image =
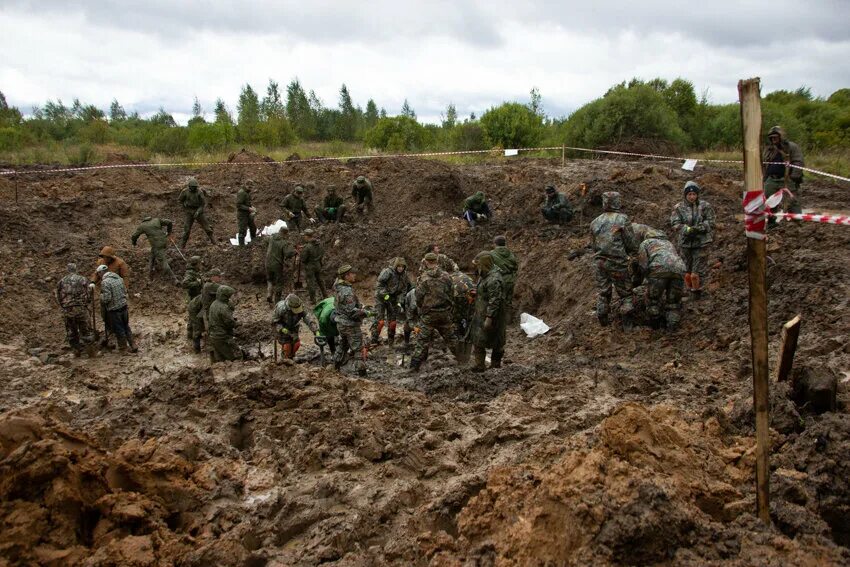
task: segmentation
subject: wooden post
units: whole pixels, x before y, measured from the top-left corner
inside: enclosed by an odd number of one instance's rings
[[[798,315],[784,325],[782,331],[782,336],[777,375],[777,381],[780,382],[786,381],[793,366],[794,358],[797,346],[801,323],[801,315]]]
[[[754,236],[747,237],[747,253],[749,280],[749,319],[751,335],[754,401],[756,428],[756,458],[757,512],[760,519],[766,524],[770,524],[769,493],[769,453],[770,449],[769,426],[769,384],[766,278],[766,242],[762,233],[761,238]],[[739,81],[738,88],[741,105],[744,169],[744,191],[763,191],[761,155],[761,127],[760,78]]]
[[[562,167],[566,166],[565,165],[565,144],[562,144]]]

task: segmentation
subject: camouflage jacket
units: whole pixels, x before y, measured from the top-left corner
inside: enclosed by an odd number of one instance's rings
[[[419,316],[417,307],[415,294],[416,292],[415,288],[411,288],[405,295],[402,304],[407,321],[411,323],[418,320]]]
[[[238,191],[236,200],[237,214],[238,217],[249,217],[251,213],[252,201],[251,193],[243,188]]]
[[[300,324],[303,321],[314,334],[318,331],[318,326],[312,314],[306,309],[299,313],[294,313],[284,299],[277,303],[274,310],[271,323],[275,324],[280,334],[286,336],[298,336]]]
[[[107,311],[115,311],[127,306],[127,296],[123,281],[118,275],[111,272],[106,272],[101,281],[101,292],[100,297],[101,303]]]
[[[489,205],[487,203],[486,199],[479,199],[473,195],[465,200],[463,206],[464,211],[468,210],[478,214],[482,214],[489,215],[490,211]]]
[[[57,287],[56,296],[59,303],[63,310],[69,310],[73,308],[84,307],[90,304],[91,299],[91,295],[89,291],[89,280],[81,275],[72,273],[67,275],[60,280]]]
[[[471,321],[472,311],[475,296],[474,292],[476,287],[472,279],[467,274],[457,271],[450,274],[453,284],[453,312],[454,320],[458,322],[462,320]]]
[[[708,202],[698,199],[694,204],[684,200],[676,205],[671,214],[670,223],[674,230],[679,231],[678,242],[680,248],[700,248],[713,241],[713,231],[715,223],[715,214],[713,208]],[[690,232],[686,233],[685,227],[693,227]]]
[[[200,274],[195,270],[191,268],[187,268],[181,285],[186,290],[189,301],[201,293],[204,282]]]
[[[768,165],[768,163],[783,162],[801,166],[805,166],[802,151],[796,143],[784,139],[784,134],[780,146],[769,144],[764,150],[762,156],[764,176],[780,174],[783,177],[787,176],[791,179],[798,182],[802,181],[803,175],[803,170],[782,165]]]
[[[502,276],[498,269],[493,268],[485,277],[480,279],[476,287],[476,296],[473,315],[471,334],[472,343],[477,346],[485,348],[492,348],[497,344],[500,331],[505,326],[504,308],[504,296]],[[490,331],[484,331],[484,323],[487,318],[492,318],[494,323]]]
[[[337,279],[334,285],[334,292],[336,315],[336,321],[338,325],[351,326],[358,326],[366,314],[358,297],[351,284],[342,279]]]
[[[383,301],[385,295],[390,295],[390,301],[397,302],[410,288],[411,284],[406,270],[399,274],[393,267],[387,267],[382,270],[377,278],[376,285],[375,298],[380,301]]]
[[[229,302],[223,300],[217,295],[216,300],[212,302],[209,308],[208,323],[208,337],[214,339],[224,339],[233,337],[236,322],[233,316],[233,309]]]
[[[141,223],[131,237],[131,243],[135,246],[140,236],[145,235],[149,242],[152,249],[163,249],[167,247],[168,243],[168,237],[171,233],[173,228],[173,223],[170,219],[151,218]]]
[[[208,313],[210,307],[216,297],[217,291],[221,284],[209,281],[203,284],[201,293],[202,313]]]
[[[494,265],[499,269],[502,274],[502,278],[505,285],[512,293],[516,279],[518,267],[517,259],[513,252],[509,250],[506,246],[497,246],[491,252]]]
[[[320,243],[315,240],[313,240],[305,244],[301,252],[301,262],[305,269],[311,269],[318,270],[322,268],[324,250]]]
[[[281,233],[275,233],[269,239],[266,255],[266,267],[268,271],[279,271],[284,269],[285,261],[295,256],[296,252],[292,246]]]
[[[543,205],[544,208],[552,210],[559,213],[564,212],[572,213],[573,211],[571,204],[565,194],[561,192],[558,192],[551,196],[546,196]]]
[[[192,191],[188,188],[184,188],[179,195],[179,201],[185,210],[193,211],[202,210],[206,207],[206,199],[204,193],[200,188],[195,191]]]
[[[419,276],[415,290],[415,297],[418,313],[422,316],[426,316],[431,313],[451,311],[453,303],[453,283],[450,275],[438,267],[424,272]]]
[[[295,216],[299,216],[303,213],[304,215],[309,216],[305,200],[294,193],[290,193],[284,197],[281,203],[281,207]]]
[[[366,179],[361,185],[355,180],[352,184],[352,189],[351,193],[353,197],[357,198],[361,196],[372,195],[373,191],[373,187],[370,180]]]
[[[329,194],[324,197],[323,203],[323,208],[326,209],[334,208],[337,209],[344,203],[343,198],[335,194]]]
[[[604,212],[591,222],[590,227],[592,238],[592,245],[597,259],[628,260],[629,256],[637,252],[637,244],[631,227],[629,218],[624,214],[616,212]]]
[[[455,261],[448,256],[442,253],[438,254],[438,266],[444,271],[450,274],[460,270]],[[425,263],[424,256],[420,263],[419,272],[423,272],[427,269]]]
[[[197,319],[201,311],[202,307],[202,296],[199,294],[190,300],[187,305],[187,311],[190,317],[193,321]]]
[[[683,260],[679,256],[671,242],[662,238],[648,238],[641,243],[638,253],[638,263],[643,277],[660,277],[683,276],[686,270]]]

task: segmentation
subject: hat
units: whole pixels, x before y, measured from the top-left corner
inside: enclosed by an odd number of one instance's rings
[[[299,297],[293,294],[291,294],[286,297],[286,303],[291,311],[294,313],[300,313],[304,310],[302,301]]]
[[[212,268],[206,273],[207,277],[223,276],[222,275],[222,271],[216,268]]]
[[[506,236],[502,235],[499,235],[494,238],[494,244],[497,246],[505,246],[506,244]]]
[[[696,182],[692,181],[687,181],[683,189],[683,192],[685,196],[689,193],[692,192],[696,193],[698,196],[701,192],[701,188]]]
[[[349,272],[354,271],[353,267],[349,264],[344,264],[338,268],[337,273],[338,276],[342,276]]]
[[[295,188],[295,193],[302,194],[305,192],[304,187],[300,185],[297,185]]]
[[[67,266],[67,271],[70,273],[76,273],[77,271],[77,267],[75,263],[68,263]]]
[[[548,193],[555,193],[556,191],[556,189],[554,185],[553,185],[550,184],[545,187],[545,192]]]
[[[114,249],[110,246],[104,246],[101,251],[99,255],[99,257],[115,257],[115,253]]]
[[[191,265],[196,265],[200,264],[201,260],[201,256],[192,256],[191,258],[190,256],[188,263]]]
[[[192,187],[196,188],[199,186],[198,182],[195,177],[190,177],[187,181],[187,186],[191,188]]]
[[[314,229],[307,228],[309,229],[305,229],[302,234],[305,236],[312,236],[315,234],[313,230]]]
[[[429,252],[423,258],[425,262],[431,263],[438,262],[439,258],[437,254],[433,252]]]
[[[359,183],[365,183],[366,179],[365,176],[361,176],[358,176],[356,180]]]
[[[98,265],[96,269],[96,273],[100,273],[104,272],[108,270],[108,267],[104,264],[100,264],[102,265]]]

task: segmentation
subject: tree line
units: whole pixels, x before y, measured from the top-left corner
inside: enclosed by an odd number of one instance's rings
[[[0,91],[0,151],[12,151],[53,142],[84,144],[113,144],[141,147],[155,153],[177,155],[199,150],[213,152],[242,146],[285,147],[300,141],[359,141],[372,148],[389,151],[460,150],[529,147],[541,144],[634,149],[662,146],[671,151],[736,149],[740,141],[739,104],[710,104],[706,92],[697,98],[692,82],[679,78],[670,82],[659,78],[647,81],[636,79],[613,86],[602,96],[563,118],[547,117],[539,90],[533,87],[527,102],[506,102],[461,119],[454,104],[448,104],[438,124],[422,124],[406,99],[399,114],[390,116],[370,98],[364,108],[355,104],[345,83],[341,86],[336,107],[326,106],[313,90],[307,91],[296,77],[282,91],[278,83],[270,79],[263,97],[249,84],[243,85],[234,111],[219,97],[209,118],[196,97],[188,125],[180,126],[164,108],[145,119],[136,112],[128,113],[116,99],[106,111],[75,99],[69,107],[60,100],[46,102],[26,116],[17,108],[9,106]],[[763,101],[764,127],[781,123],[793,140],[810,150],[850,148],[850,89],[840,89],[826,98],[815,97],[809,88],[802,87],[794,91],[779,90],[766,95]]]

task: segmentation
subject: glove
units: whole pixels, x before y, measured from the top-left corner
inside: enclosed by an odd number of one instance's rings
[[[314,218],[309,218],[309,222],[312,224],[316,222],[316,219]]]
[[[485,215],[480,213],[476,213],[476,218],[477,220],[481,220],[481,219],[485,218]]]
[[[686,226],[684,229],[684,234],[686,235],[690,235],[693,231],[694,233],[694,228],[690,226]]]
[[[90,283],[88,286],[88,287],[90,290],[94,290],[95,289],[95,285],[94,283]]]
[[[484,332],[488,332],[492,330],[494,325],[492,317],[487,317],[484,322],[483,327]]]
[[[390,299],[390,295],[389,294],[385,294],[383,297],[384,301],[388,301]]]
[[[328,208],[327,211],[329,215],[334,215],[337,209],[334,207],[330,208]]]

